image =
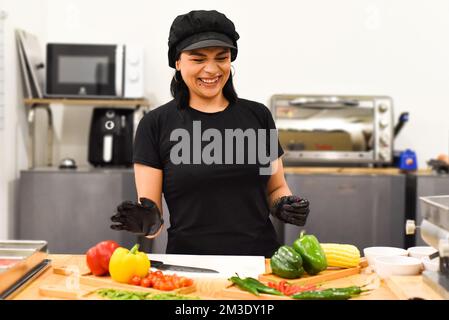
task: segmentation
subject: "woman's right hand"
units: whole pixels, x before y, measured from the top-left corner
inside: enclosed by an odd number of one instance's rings
[[[122,231],[123,230],[151,238],[157,236],[161,230],[164,222],[161,214],[155,202],[146,198],[140,198],[140,203],[129,201],[124,201],[117,207],[117,211],[115,215],[111,217],[111,221],[116,223],[110,226],[114,230]]]

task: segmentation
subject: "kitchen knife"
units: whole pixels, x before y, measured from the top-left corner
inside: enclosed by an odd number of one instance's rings
[[[167,271],[165,270],[172,271],[188,272],[207,273],[219,273],[218,271],[210,269],[194,267],[187,266],[177,265],[166,264],[161,261],[154,260],[150,260],[151,264],[151,267],[153,267],[160,270]]]

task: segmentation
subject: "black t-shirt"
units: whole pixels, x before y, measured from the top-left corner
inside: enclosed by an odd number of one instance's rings
[[[274,228],[269,218],[269,207],[267,195],[267,183],[270,175],[261,174],[261,168],[266,168],[267,158],[261,160],[253,158],[255,142],[264,141],[264,135],[258,136],[259,132],[265,132],[265,142],[259,149],[266,148],[265,156],[270,155],[271,162],[284,154],[276,136],[277,151],[270,153],[269,129],[275,129],[273,118],[268,108],[262,104],[238,98],[235,103],[229,104],[222,112],[206,113],[190,108],[179,110],[173,100],[147,113],[140,122],[135,137],[133,162],[163,170],[163,192],[170,214],[170,226],[168,233],[167,253],[185,254],[256,255],[271,256],[279,246]],[[244,149],[238,149],[236,140],[227,140],[229,131],[237,132],[239,128],[243,132],[254,131],[256,140],[245,139]],[[180,150],[181,132],[188,135],[189,139],[183,137],[190,147]],[[204,154],[213,156],[216,161],[207,160]],[[229,141],[235,141],[234,148],[228,149]],[[224,146],[219,149],[212,149],[212,140],[215,146]],[[213,134],[221,134],[221,140]],[[179,156],[183,156],[184,160],[180,163]],[[201,149],[197,145],[199,140]]]

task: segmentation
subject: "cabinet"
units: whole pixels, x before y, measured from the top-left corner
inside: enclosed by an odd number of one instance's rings
[[[305,197],[310,201],[310,214],[305,227],[301,228],[291,225],[285,225],[284,236],[284,242],[289,245],[296,239],[302,229],[311,234],[316,235],[321,242],[330,242],[354,244],[360,249],[371,246],[390,246],[403,247],[405,236],[404,228],[405,224],[405,176],[398,174],[388,175],[382,174],[295,174],[286,174],[286,179],[292,193]]]
[[[60,253],[83,254],[92,246],[103,240],[111,239],[129,248],[138,241],[146,251],[151,249],[151,241],[145,238],[138,238],[129,232],[118,232],[110,229],[110,218],[114,213],[118,204],[124,200],[136,200],[136,194],[133,169],[94,169],[60,170],[53,168],[43,168],[21,171],[19,185],[18,210],[16,218],[16,238],[25,239],[47,240],[50,253]]]

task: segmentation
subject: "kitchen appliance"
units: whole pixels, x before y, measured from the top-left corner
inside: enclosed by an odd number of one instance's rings
[[[271,109],[276,125],[280,142],[285,152],[283,159],[285,165],[311,165],[315,164],[326,165],[346,165],[391,164],[393,157],[393,141],[394,137],[393,116],[393,100],[387,96],[355,96],[297,95],[273,95],[271,99]]]
[[[88,162],[95,166],[131,166],[132,162],[132,158],[133,140],[135,128],[135,110],[128,108],[94,108],[91,122],[89,139]]]
[[[407,220],[406,225],[406,234],[414,234],[417,228],[419,228],[421,237],[426,243],[438,250],[439,262],[439,271],[433,271],[427,270],[423,272],[423,280],[443,297],[449,300],[449,194],[442,196],[436,196],[420,197],[421,208],[423,219],[420,226],[416,226],[414,220]]]
[[[143,49],[137,46],[112,44],[81,44],[59,43],[48,43],[46,55],[46,96],[51,97],[86,98],[143,98]]]

